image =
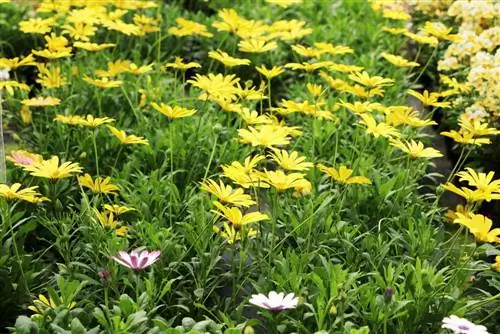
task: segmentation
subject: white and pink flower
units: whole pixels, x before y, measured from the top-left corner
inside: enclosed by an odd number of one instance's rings
[[[454,315],[448,316],[450,317],[446,317],[441,321],[443,322],[442,327],[443,328],[451,330],[454,334],[489,334],[486,327],[481,325],[477,325],[471,322],[466,319],[458,317]]]
[[[129,268],[133,270],[142,270],[146,268],[151,265],[158,260],[161,253],[160,251],[154,251],[150,252],[146,250],[139,252],[135,250],[129,253],[122,251],[119,252],[118,255],[113,257],[114,260],[124,266]]]
[[[280,311],[286,309],[292,309],[297,307],[298,302],[298,298],[293,294],[295,293],[290,293],[285,296],[284,292],[278,293],[272,290],[268,296],[261,294],[253,295],[249,301],[251,304],[273,311]]]

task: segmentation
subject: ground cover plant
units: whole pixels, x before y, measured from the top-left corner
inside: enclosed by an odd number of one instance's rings
[[[459,90],[460,81],[448,79],[456,91],[424,89],[420,79],[431,71],[433,54],[452,45],[454,33],[426,23],[432,12],[414,3],[279,0],[253,1],[187,1],[79,0],[14,2],[1,0],[0,108],[4,130],[14,140],[1,144],[8,150],[0,170],[0,228],[1,327],[19,333],[498,333],[500,229],[478,211],[482,203],[500,200],[500,181],[490,172],[468,163],[479,145],[488,145],[499,131],[485,119],[460,117],[462,131],[443,133],[461,144],[452,173],[439,182],[429,167],[446,153],[432,147],[433,113],[461,113],[449,98]],[[464,198],[462,205],[448,209],[439,206],[442,195],[452,192]],[[410,95],[421,101],[425,110],[419,112],[406,104]]]

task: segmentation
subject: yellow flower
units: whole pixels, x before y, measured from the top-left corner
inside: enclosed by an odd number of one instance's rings
[[[64,25],[65,30],[62,32],[65,34],[69,34],[73,40],[77,41],[82,40],[80,41],[86,42],[90,41],[90,37],[94,36],[97,29],[93,24],[89,24],[82,22],[77,22],[72,25]],[[73,46],[77,47],[76,45]]]
[[[300,55],[301,56],[306,57],[319,58],[325,51],[319,49],[308,47],[306,47],[302,45],[292,45],[291,47],[293,51]]]
[[[15,81],[10,80],[4,81],[0,80],[0,92],[2,89],[6,89],[7,93],[12,96],[14,93],[14,88],[25,91],[29,91],[31,89],[26,84]]]
[[[18,199],[33,203],[38,203],[49,200],[45,197],[41,197],[40,198],[41,194],[34,190],[39,186],[28,187],[28,188],[21,189],[21,183],[14,183],[13,185],[9,186],[5,184],[0,184],[0,196],[8,200]]]
[[[492,265],[495,271],[500,272],[500,255],[497,255],[495,258],[495,263]]]
[[[240,138],[240,143],[247,143],[253,146],[261,146],[270,148],[271,147],[281,145],[288,145],[290,142],[289,134],[284,128],[268,125],[263,125],[257,128],[255,128],[250,126],[248,129],[239,129],[238,134]]]
[[[208,54],[209,58],[215,59],[224,64],[224,66],[228,67],[232,67],[242,65],[247,65],[251,64],[249,59],[244,59],[232,57],[228,54],[225,52],[218,50],[216,51],[210,51]]]
[[[384,112],[386,112],[386,123],[393,126],[397,126],[402,124],[406,124],[415,127],[420,127],[438,124],[431,119],[423,120],[418,117],[418,112],[414,111],[411,107],[403,106],[388,106],[390,107],[385,107]]]
[[[282,168],[286,170],[297,171],[306,171],[310,169],[310,168],[314,166],[312,162],[306,162],[306,157],[300,156],[298,152],[294,151],[290,152],[290,153],[284,150],[273,149],[269,156]]]
[[[349,75],[349,79],[350,79],[366,87],[370,88],[386,86],[391,86],[394,81],[393,79],[385,78],[384,78],[380,76],[372,76],[372,77],[365,71],[361,72],[357,72]]]
[[[323,88],[322,86],[317,84],[308,83],[307,82],[306,87],[310,94],[314,97],[319,97],[323,92]]]
[[[479,190],[488,193],[500,193],[500,179],[494,180],[493,179],[495,173],[491,170],[488,174],[484,173],[478,173],[471,168],[467,167],[465,171],[458,172],[456,176],[459,176],[459,181],[463,182],[464,181],[468,182],[469,186],[474,186]]]
[[[451,102],[438,102],[438,98],[440,97],[440,94],[435,92],[429,93],[426,89],[422,94],[418,92],[411,89],[408,89],[408,94],[413,96],[423,103],[424,106],[431,106],[445,108],[449,108],[451,104],[449,103]]]
[[[40,162],[29,165],[24,167],[24,170],[28,171],[33,176],[48,178],[52,180],[60,179],[62,178],[71,177],[73,173],[77,174],[82,172],[82,168],[77,164],[79,163],[65,162],[59,165],[59,156],[53,156],[48,160],[43,160]]]
[[[44,64],[38,64],[37,66],[39,71],[38,75],[38,79],[36,79],[36,82],[40,83],[43,87],[48,88],[58,88],[66,84],[67,84],[67,79],[61,76],[61,68],[57,66],[52,66],[48,67]]]
[[[55,309],[58,307],[63,306],[70,310],[76,306],[75,302],[68,302],[63,299],[63,297],[59,297],[55,300],[49,297],[49,299],[43,295],[39,294],[38,299],[33,300],[33,305],[28,306],[28,309],[38,314],[43,314],[46,309]]]
[[[500,243],[500,228],[497,228],[490,230],[492,226],[492,222],[489,218],[484,216],[480,214],[476,214],[470,213],[468,215],[464,215],[460,213],[457,213],[458,218],[456,218],[454,222],[458,223],[468,228],[475,238],[482,242],[491,243]]]
[[[396,10],[384,9],[383,12],[383,17],[395,20],[398,20],[407,21],[411,19],[411,15],[402,10]]]
[[[246,237],[250,238],[254,236],[258,233],[255,229],[250,228],[246,229],[241,228],[237,229],[231,225],[231,227],[226,221],[223,224],[223,229],[222,229],[215,225],[213,227],[213,231],[218,234],[228,242],[228,244],[233,244],[242,239],[242,234],[245,233]]]
[[[115,121],[114,119],[108,117],[96,118],[92,115],[87,115],[85,118],[81,116],[68,116],[57,114],[54,120],[63,123],[71,125],[80,125],[88,127],[95,128],[101,125],[111,123]]]
[[[482,123],[480,119],[471,119],[467,117],[463,113],[460,117],[458,122],[460,126],[460,132],[464,132],[472,134],[474,136],[480,136],[495,135],[500,134],[500,131],[495,128],[489,128],[487,123]]]
[[[79,48],[84,49],[88,51],[93,51],[93,52],[98,51],[105,50],[103,49],[111,48],[116,46],[116,44],[110,43],[105,43],[101,44],[86,42],[76,42],[72,45],[76,48]]]
[[[175,20],[178,26],[169,28],[168,31],[169,34],[181,37],[184,36],[192,36],[197,35],[205,37],[211,37],[214,35],[208,31],[205,25],[180,17]]]
[[[83,76],[83,80],[95,86],[102,88],[113,88],[120,87],[122,83],[122,81],[116,80],[111,80],[110,81],[108,77],[104,77],[101,79],[93,79],[87,76]]]
[[[448,222],[454,223],[455,219],[458,218],[457,213],[460,213],[464,215],[468,215],[470,212],[467,206],[464,206],[460,204],[457,204],[454,210],[448,209],[445,214],[445,218],[446,218]]]
[[[500,194],[496,193],[485,192],[478,189],[474,190],[464,187],[459,188],[452,183],[448,182],[447,184],[441,185],[444,190],[450,191],[464,198],[468,202],[475,202],[484,200],[488,201],[500,199]]]
[[[25,124],[31,124],[32,120],[32,113],[28,106],[22,106],[20,113],[21,121]]]
[[[138,66],[136,64],[132,63],[130,63],[128,68],[127,71],[127,72],[138,75],[144,74],[149,72],[153,70],[154,63],[148,65]]]
[[[362,114],[367,112],[374,111],[378,104],[368,102],[368,101],[364,102],[356,101],[353,103],[344,102],[341,98],[340,103],[337,103],[338,106],[342,106],[356,114]]]
[[[268,220],[270,218],[265,214],[261,213],[257,211],[244,214],[242,212],[239,208],[235,207],[228,208],[215,200],[214,204],[219,211],[213,210],[212,211],[232,224],[233,226],[238,227],[249,224],[257,222],[264,220]]]
[[[19,27],[22,32],[26,33],[45,34],[51,32],[51,26],[56,23],[56,19],[53,17],[45,19],[37,18],[32,18],[28,20],[20,21],[19,23]]]
[[[363,113],[365,114],[359,114],[363,121],[359,122],[366,126],[366,132],[372,135],[377,138],[380,136],[388,138],[395,137],[399,137],[400,133],[393,127],[383,122],[377,124],[374,118],[369,114]]]
[[[84,176],[79,176],[78,181],[81,186],[91,189],[93,193],[112,194],[116,195],[116,191],[119,191],[119,188],[115,185],[111,183],[111,179],[109,176],[105,178],[99,177],[95,178],[95,182],[92,178],[87,172]]]
[[[206,76],[197,74],[194,79],[188,80],[187,82],[192,84],[195,87],[197,87],[205,91],[207,94],[200,96],[200,99],[204,97],[208,99],[221,100],[237,100],[238,87],[235,85],[241,80],[234,75],[229,75],[225,76],[221,74],[215,75],[210,73]]]
[[[297,198],[298,197],[311,194],[312,189],[312,185],[308,180],[304,179],[302,179],[301,182],[297,182],[294,188],[295,192],[294,190],[293,196]]]
[[[5,69],[5,68],[13,70],[23,66],[36,66],[37,64],[32,54],[30,54],[24,58],[20,59],[19,57],[11,58],[13,59],[4,58],[0,58],[0,69]]]
[[[217,197],[219,201],[225,203],[237,206],[248,207],[257,203],[253,200],[252,200],[250,195],[244,194],[244,190],[241,188],[237,188],[233,189],[230,185],[225,185],[220,179],[218,184],[212,180],[205,180],[201,185],[201,190],[208,192],[212,194]]]
[[[420,44],[427,44],[433,47],[435,47],[439,44],[439,40],[436,37],[432,36],[428,36],[421,34],[417,34],[407,31],[402,34]]]
[[[39,97],[28,99],[23,100],[22,99],[21,104],[28,107],[37,107],[54,106],[59,105],[61,100],[57,98],[52,97],[48,96],[50,97]]]
[[[301,173],[294,173],[286,174],[281,170],[271,171],[258,172],[262,175],[263,181],[267,183],[271,186],[275,188],[279,191],[283,191],[291,188],[295,188],[304,184],[304,178],[305,174]]]
[[[163,103],[158,104],[153,102],[152,104],[151,104],[154,109],[166,116],[171,120],[173,119],[191,116],[195,114],[198,111],[194,109],[189,109],[177,106],[172,107]]]
[[[405,33],[409,31],[405,28],[396,28],[384,26],[383,28],[382,26],[382,31],[385,31],[395,35],[405,34]]]
[[[391,141],[391,145],[400,149],[409,155],[413,158],[435,158],[443,156],[439,151],[433,148],[424,148],[423,142],[417,142],[413,140],[404,142],[399,140],[395,139]]]
[[[454,130],[450,130],[452,131],[445,131],[440,133],[441,135],[452,138],[455,142],[465,144],[469,144],[476,145],[480,146],[484,144],[490,144],[491,142],[489,138],[475,138],[473,134],[471,133],[460,133]]]
[[[69,42],[65,37],[61,36],[56,36],[53,32],[51,35],[43,36],[46,41],[46,49],[40,51],[32,50],[32,54],[42,57],[50,59],[54,59],[71,56],[72,47],[67,46]]]
[[[468,93],[471,91],[471,87],[469,83],[459,83],[456,78],[451,78],[448,76],[440,74],[440,80],[447,85],[464,93]]]
[[[459,35],[449,33],[453,30],[450,28],[446,27],[443,23],[439,22],[426,22],[424,26],[423,31],[429,34],[434,36],[439,39],[445,40],[453,42],[459,42],[461,39]]]
[[[250,53],[262,53],[276,49],[278,45],[275,41],[267,42],[265,40],[257,39],[249,39],[247,40],[243,40],[238,43],[239,49],[240,51]]]
[[[351,176],[353,171],[345,166],[341,166],[337,169],[333,167],[328,167],[322,164],[317,164],[319,170],[326,174],[336,181],[341,183],[350,184],[371,184],[371,181],[367,178],[363,176]]]
[[[114,215],[113,212],[100,212],[96,209],[94,209],[94,211],[98,221],[104,229],[106,229],[113,230],[117,236],[121,237],[125,236],[128,230],[129,229],[125,226],[119,227],[119,222],[114,219]]]
[[[237,161],[233,161],[230,165],[222,165],[223,175],[244,188],[255,187],[267,188],[270,186],[263,181],[261,176],[258,172],[254,171],[254,167],[260,162],[266,158],[261,155],[252,156],[246,158],[243,164]]]
[[[342,45],[338,45],[334,46],[333,44],[324,42],[317,42],[313,44],[316,48],[322,51],[331,55],[344,54],[350,54],[355,53],[353,49],[347,46]]]
[[[252,111],[247,108],[242,108],[235,111],[241,116],[245,123],[250,125],[263,124],[269,124],[272,122],[267,115],[260,115],[256,112],[258,111],[252,110]]]
[[[120,130],[112,126],[108,125],[107,126],[108,128],[115,137],[119,140],[121,144],[126,145],[132,145],[136,144],[149,145],[149,144],[148,140],[143,138],[143,137],[132,135],[127,135],[124,130]]]
[[[129,71],[131,64],[132,63],[128,60],[117,60],[114,62],[108,62],[107,65],[107,69],[106,71],[102,70],[98,70],[95,72],[97,76],[102,77],[106,77],[105,79],[107,79],[107,77],[112,77],[116,76],[119,74]]]
[[[114,204],[112,205],[108,204],[104,204],[103,207],[104,209],[117,215],[120,215],[130,211],[135,211],[135,209],[130,207],[119,205]]]
[[[328,68],[333,71],[344,73],[360,72],[361,71],[364,69],[362,66],[352,65],[343,64],[339,63],[332,63]]]
[[[28,165],[32,165],[32,164],[41,162],[43,160],[42,156],[38,154],[34,154],[23,150],[15,150],[10,152],[8,156],[6,158],[7,160],[13,162],[15,166],[19,167],[23,167]]]
[[[196,62],[192,62],[184,63],[182,58],[180,57],[175,57],[175,59],[173,63],[168,63],[161,68],[164,70],[171,68],[182,70],[187,70],[191,68],[201,68],[200,64]]]
[[[323,68],[331,66],[334,63],[330,61],[321,61],[323,62],[309,63],[289,63],[284,65],[285,68],[289,68],[295,70],[303,70],[307,72],[312,72],[317,70]]]
[[[382,57],[392,64],[398,67],[416,67],[420,66],[420,64],[416,62],[409,61],[403,57],[387,53],[385,53],[385,52],[381,54]]]

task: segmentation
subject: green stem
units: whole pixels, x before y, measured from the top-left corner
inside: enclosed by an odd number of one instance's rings
[[[93,130],[92,138],[94,150],[95,159],[96,171],[98,178],[100,175],[99,168],[99,164],[97,148],[96,139],[97,134],[97,130],[95,130],[94,132]]]
[[[211,164],[213,160],[215,153],[217,145],[218,137],[218,135],[217,135],[214,142],[211,153],[208,163],[206,166],[204,175],[203,180],[205,180],[208,174],[210,167]]]
[[[170,188],[170,193],[169,214],[169,218],[170,226],[173,226],[172,212],[173,198],[172,188],[174,185],[174,180],[173,176],[174,170],[174,161],[173,163],[174,155],[173,135],[174,129],[173,130],[174,124],[175,123],[171,122],[169,129],[169,134],[170,156],[170,179],[171,183]]]
[[[436,54],[438,49],[438,45],[436,45],[432,54],[429,58],[425,65],[422,69],[419,74],[416,78],[411,84],[410,87],[411,87],[416,83],[417,83],[420,78],[425,72],[430,64],[432,59],[433,59]]]
[[[117,163],[120,157],[121,153],[123,149],[123,145],[120,145],[119,151],[118,152],[116,156],[116,158],[113,165],[113,169],[115,169]]]
[[[7,179],[7,175],[5,153],[4,137],[3,128],[3,105],[2,93],[0,90],[0,183],[6,183]]]

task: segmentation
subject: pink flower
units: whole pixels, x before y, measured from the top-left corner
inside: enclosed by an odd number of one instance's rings
[[[152,264],[157,261],[161,253],[160,251],[154,251],[150,252],[145,250],[139,253],[135,250],[128,254],[127,252],[121,251],[117,254],[119,255],[113,257],[114,260],[124,266],[129,268],[133,270],[142,270],[146,268]]]
[[[442,328],[450,329],[453,333],[458,334],[488,334],[487,328],[481,325],[477,325],[463,318],[460,318],[454,315],[450,315],[452,316],[446,317],[442,320],[443,324],[442,323]]]

